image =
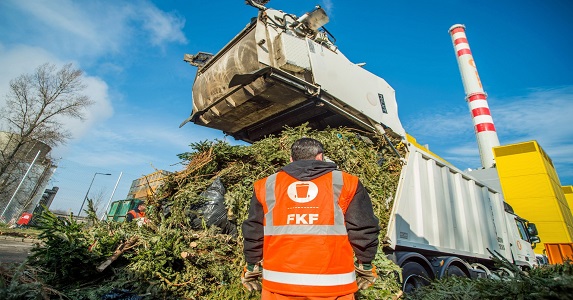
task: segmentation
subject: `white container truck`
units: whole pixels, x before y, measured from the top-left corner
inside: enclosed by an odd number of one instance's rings
[[[243,30],[215,55],[200,52],[194,56],[186,54],[184,60],[198,68],[192,91],[193,99],[193,110],[191,115],[181,126],[188,122],[221,130],[237,139],[254,142],[270,134],[277,134],[287,125],[293,127],[306,122],[315,129],[343,126],[400,137],[408,149],[395,195],[389,225],[383,238],[386,244],[383,251],[403,269],[403,289],[407,291],[425,283],[426,279],[439,278],[449,275],[476,277],[494,276],[499,270],[494,266],[490,252],[496,252],[509,261],[525,269],[536,267],[536,260],[532,247],[538,240],[535,226],[516,215],[504,201],[500,192],[449,164],[415,143],[409,141],[398,117],[395,92],[385,80],[365,70],[361,65],[350,62],[332,42],[333,38],[323,26],[329,18],[320,6],[300,17],[252,3],[260,11]]]

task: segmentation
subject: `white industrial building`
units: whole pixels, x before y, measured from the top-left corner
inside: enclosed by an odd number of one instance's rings
[[[49,180],[56,169],[53,161],[50,156],[51,147],[39,141],[34,141],[21,148],[14,159],[15,163],[8,168],[5,174],[0,175],[0,183],[8,183],[7,187],[0,191],[0,221],[7,223],[17,220],[23,212],[32,212],[40,200]],[[18,135],[6,132],[0,132],[0,159],[8,159],[3,156],[14,148],[19,137]]]

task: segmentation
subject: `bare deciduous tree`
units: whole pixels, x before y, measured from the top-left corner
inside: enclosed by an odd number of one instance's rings
[[[98,215],[99,215],[101,210],[105,209],[104,208],[105,203],[105,199],[104,199],[107,192],[106,188],[102,188],[100,189],[95,191],[95,193],[89,198],[93,203],[93,209],[97,216]]]
[[[14,183],[18,179],[11,176],[20,167],[22,160],[29,156],[31,150],[38,141],[53,147],[63,144],[71,137],[70,131],[63,126],[62,119],[64,117],[83,120],[85,109],[94,103],[89,96],[84,94],[85,86],[82,80],[83,71],[73,68],[72,64],[66,64],[58,70],[55,65],[47,63],[38,67],[34,73],[22,75],[10,81],[9,91],[5,98],[5,106],[0,111],[0,122],[7,133],[4,143],[0,149],[0,191],[5,191],[6,187]]]

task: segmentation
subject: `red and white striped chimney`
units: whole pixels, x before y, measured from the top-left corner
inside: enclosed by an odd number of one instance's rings
[[[495,166],[495,162],[492,148],[500,145],[487,102],[487,96],[484,91],[479,77],[476,65],[471,52],[465,32],[465,25],[457,24],[452,26],[449,30],[455,50],[465,92],[467,101],[471,112],[478,144],[482,166],[485,168],[490,168]]]

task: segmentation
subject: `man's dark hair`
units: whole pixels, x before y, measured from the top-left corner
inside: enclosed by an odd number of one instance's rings
[[[310,138],[301,138],[293,143],[291,147],[291,156],[293,161],[302,160],[314,160],[317,155],[324,152],[324,148],[321,142],[317,140]]]

